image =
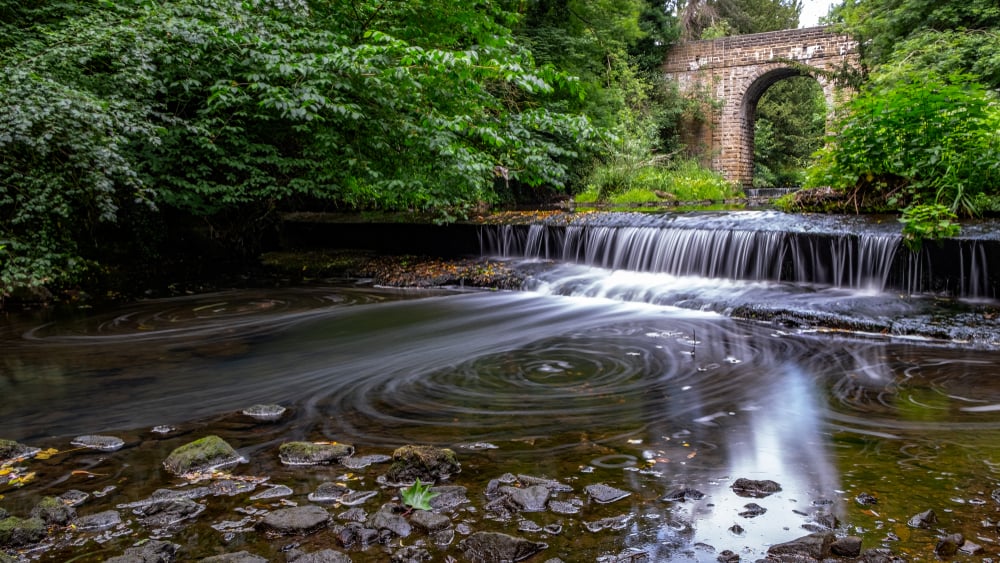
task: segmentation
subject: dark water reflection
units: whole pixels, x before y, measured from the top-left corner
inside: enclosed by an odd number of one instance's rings
[[[899,522],[926,508],[955,509],[947,527],[996,540],[996,529],[978,530],[982,499],[988,500],[1000,462],[1000,385],[996,353],[831,334],[794,334],[709,313],[594,298],[517,293],[428,294],[349,287],[228,293],[143,303],[118,311],[43,324],[27,318],[8,321],[0,366],[2,438],[51,443],[80,434],[144,429],[217,416],[263,401],[290,406],[292,417],[241,445],[265,457],[268,443],[294,439],[327,439],[356,444],[361,451],[386,453],[404,443],[431,443],[457,448],[467,459],[466,479],[482,482],[508,471],[607,483],[633,491],[633,525],[619,534],[594,537],[593,554],[616,552],[629,544],[674,558],[714,561],[716,556],[697,542],[751,556],[762,555],[768,544],[799,537],[818,512],[833,511],[873,548],[891,530],[904,538],[892,548],[921,550],[933,535],[913,537]],[[756,502],[769,510],[753,520],[737,516],[746,502],[728,489],[735,477],[778,480],[784,491]],[[708,495],[701,501],[668,504],[658,499],[677,486],[695,487]],[[870,515],[850,500],[861,491],[878,495],[884,503]],[[499,449],[479,452],[468,445],[488,441]],[[729,531],[738,522],[744,534]]]

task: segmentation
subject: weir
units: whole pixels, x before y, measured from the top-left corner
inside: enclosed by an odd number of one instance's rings
[[[728,213],[651,215],[623,213],[578,216],[568,222],[564,217],[530,225],[486,226],[480,232],[481,253],[509,258],[532,258],[563,261],[609,269],[762,282],[781,282],[913,294],[933,293],[965,298],[996,298],[1000,247],[988,228],[972,226],[969,236],[925,244],[917,253],[904,246],[897,223],[853,217],[810,216],[805,218],[773,212],[732,212]]]

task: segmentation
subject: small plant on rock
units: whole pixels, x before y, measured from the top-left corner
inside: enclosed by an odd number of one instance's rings
[[[401,496],[403,504],[410,510],[418,509],[419,510],[431,510],[430,501],[439,494],[430,491],[430,485],[426,484],[422,484],[418,478],[412,486],[401,489]]]

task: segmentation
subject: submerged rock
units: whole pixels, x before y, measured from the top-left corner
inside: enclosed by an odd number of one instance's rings
[[[73,523],[77,530],[88,531],[104,530],[115,527],[122,523],[121,515],[116,510],[109,510],[101,512],[78,517]]]
[[[279,448],[279,458],[283,464],[295,466],[302,465],[310,465],[333,464],[353,454],[354,447],[346,444],[301,442],[290,442],[282,444]]]
[[[741,497],[760,498],[766,497],[782,490],[781,486],[777,482],[770,480],[753,480],[744,478],[740,478],[735,481],[731,487],[736,494]]]
[[[93,435],[84,435],[74,438],[71,442],[72,445],[107,452],[116,451],[124,446],[124,440],[113,436]]]
[[[301,535],[313,533],[328,525],[331,515],[324,509],[315,505],[301,506],[278,510],[269,513],[257,524],[257,528],[267,533],[282,535]]]
[[[351,558],[346,554],[330,549],[325,549],[320,551],[309,553],[305,553],[297,550],[293,550],[288,553],[287,560],[290,563],[351,563]]]
[[[351,489],[338,483],[330,482],[324,482],[319,485],[316,490],[309,494],[308,498],[311,502],[330,503],[336,502],[346,495],[352,492]]]
[[[268,563],[269,560],[261,556],[244,551],[217,555],[201,559],[199,563]]]
[[[133,509],[133,513],[137,515],[141,523],[148,527],[161,528],[173,526],[187,520],[195,518],[206,509],[205,505],[196,502],[190,499],[182,498],[140,506]]]
[[[682,502],[690,500],[699,500],[704,498],[705,494],[699,490],[687,487],[680,487],[672,490],[665,495],[662,500],[670,502]]]
[[[449,479],[453,475],[459,473],[461,468],[454,451],[450,449],[416,445],[409,445],[398,448],[393,454],[393,463],[384,478],[393,483],[411,483],[419,479],[423,482],[436,482]]]
[[[87,493],[76,489],[72,489],[63,493],[58,497],[61,501],[69,506],[74,507],[79,505],[86,501],[91,496]]]
[[[242,414],[261,421],[274,421],[280,419],[282,415],[286,412],[286,408],[280,405],[274,404],[256,404],[242,410]]]
[[[152,540],[136,547],[127,548],[122,555],[105,560],[105,563],[169,563],[174,561],[180,545],[164,541],[156,540]]]
[[[384,463],[392,460],[391,456],[381,454],[369,454],[371,455],[357,456],[350,456],[342,458],[340,462],[343,466],[349,469],[362,469],[376,463]]]
[[[265,489],[249,497],[250,500],[262,500],[283,497],[292,495],[294,492],[291,488],[285,485],[267,485]]]
[[[451,520],[446,516],[429,511],[423,510],[415,510],[410,517],[410,522],[415,526],[423,530],[428,533],[434,533],[445,529],[451,526]]]
[[[606,504],[620,500],[627,497],[632,493],[609,486],[605,484],[594,484],[586,486],[585,490],[592,500],[601,504]]]
[[[753,518],[765,514],[767,511],[767,509],[755,503],[749,503],[744,506],[744,510],[738,513],[739,516],[746,518]]]
[[[913,516],[908,520],[907,525],[914,528],[930,528],[932,523],[933,524],[937,523],[937,518],[935,512],[930,509],[928,510]]]
[[[955,555],[959,549],[965,542],[964,536],[960,533],[954,533],[941,538],[936,545],[934,551],[937,556],[942,557],[949,557]]]
[[[501,533],[491,532],[477,532],[462,540],[459,545],[467,558],[474,563],[494,563],[502,561],[522,561],[540,552],[548,547],[546,543],[536,542]]]
[[[218,436],[211,435],[194,441],[173,450],[163,464],[168,471],[176,475],[206,472],[235,465],[247,461],[241,456],[226,442]]]

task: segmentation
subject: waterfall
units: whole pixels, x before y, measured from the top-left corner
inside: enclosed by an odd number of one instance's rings
[[[737,214],[648,216],[636,214],[605,214],[598,219],[579,218],[572,221],[484,227],[480,234],[481,253],[506,258],[534,258],[586,265],[610,270],[669,274],[679,276],[762,282],[780,282],[875,291],[891,290],[913,294],[931,292],[967,297],[992,297],[986,246],[975,241],[952,240],[946,248],[930,243],[918,254],[905,249],[895,224],[862,223],[860,219],[798,217],[770,212],[745,212]]]

